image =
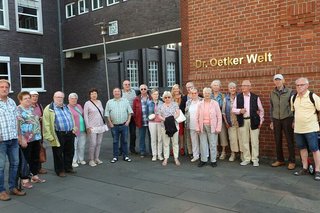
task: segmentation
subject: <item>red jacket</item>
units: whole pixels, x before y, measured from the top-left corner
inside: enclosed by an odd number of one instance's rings
[[[134,114],[133,115],[135,123],[138,128],[141,128],[142,126],[142,108],[141,99],[141,95],[140,95],[136,97],[133,102],[133,110]],[[148,99],[150,100],[150,98],[148,95]]]

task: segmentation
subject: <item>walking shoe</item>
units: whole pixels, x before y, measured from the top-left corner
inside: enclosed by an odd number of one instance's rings
[[[3,201],[7,201],[11,200],[11,199],[7,192],[5,191],[4,191],[0,193],[0,200]]]
[[[23,188],[28,189],[34,188],[33,187],[33,185],[28,181],[30,180],[21,180],[21,184]]]
[[[211,162],[211,166],[213,167],[217,167],[217,162]]]
[[[32,183],[45,183],[46,181],[47,180],[43,179],[40,178],[36,175],[32,177],[31,180]]]
[[[81,165],[86,165],[86,161],[83,160],[79,162]]]
[[[245,161],[247,160],[243,161],[239,164],[242,166],[245,166],[251,163],[249,162],[251,161]]]
[[[110,162],[113,163],[115,163],[119,160],[117,158],[113,158]]]
[[[232,152],[229,158],[229,161],[232,162],[235,160],[235,154],[236,153]]]
[[[79,166],[77,162],[75,161],[73,161],[72,166],[73,167],[75,168]]]
[[[320,172],[318,171],[315,172],[314,180],[319,181],[320,181]]]
[[[280,161],[276,161],[270,165],[273,167],[277,167],[286,165],[285,164],[285,163]]]
[[[206,165],[206,162],[200,161],[198,165],[198,167],[202,167]]]
[[[258,167],[259,166],[259,162],[257,161],[253,161],[253,165],[254,167]]]
[[[124,161],[129,162],[133,161],[131,160],[128,156],[124,158]]]
[[[298,176],[307,175],[308,174],[308,170],[303,168],[303,169],[300,170],[295,172],[294,175]]]
[[[181,164],[179,160],[177,159],[175,159],[175,162],[176,166],[180,166]]]
[[[95,162],[97,165],[98,165],[103,163],[104,162],[99,159],[96,159]]]
[[[295,169],[295,163],[289,163],[287,168],[288,170],[292,170]]]
[[[89,163],[90,166],[93,167],[97,166],[97,164],[92,160],[90,160]]]
[[[25,196],[26,194],[26,192],[19,190],[16,188],[12,188],[14,189],[10,190],[10,194],[12,195],[21,196]]]
[[[157,160],[157,156],[155,154],[152,158],[152,161],[156,161]]]
[[[224,152],[222,152],[219,158],[220,160],[224,160],[226,156],[226,153]]]
[[[166,166],[167,164],[167,160],[169,159],[164,159],[162,163],[163,166]]]
[[[195,157],[191,159],[191,162],[195,162],[199,160],[199,158]]]
[[[164,159],[161,155],[159,157],[158,155],[158,159],[161,161],[164,160]]]

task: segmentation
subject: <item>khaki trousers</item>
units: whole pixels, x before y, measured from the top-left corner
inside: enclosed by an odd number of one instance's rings
[[[173,154],[175,159],[177,159],[179,154],[178,134],[178,130],[171,138],[166,134],[166,132],[164,128],[162,128],[162,134],[163,146],[164,158],[167,159],[169,158],[170,150],[170,139],[172,142]]]
[[[242,144],[240,138],[240,132],[239,127],[238,127],[233,126],[228,128],[228,133],[230,145],[230,148],[232,152],[240,152],[238,151],[242,152]]]
[[[244,125],[243,127],[239,127],[240,135],[242,143],[243,152],[244,160],[247,161],[258,162],[259,160],[258,155],[259,157],[259,129],[252,130],[250,126],[251,126],[251,124],[250,119],[244,119]],[[251,152],[250,149],[250,140],[251,142]]]

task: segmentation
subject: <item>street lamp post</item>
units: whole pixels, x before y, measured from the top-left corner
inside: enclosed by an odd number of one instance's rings
[[[107,93],[107,97],[109,101],[110,99],[110,93],[109,86],[108,69],[107,55],[106,46],[106,40],[107,30],[106,26],[104,22],[100,22],[102,23],[99,23],[101,32],[101,35],[103,39],[104,58],[104,62],[106,75],[106,81]]]

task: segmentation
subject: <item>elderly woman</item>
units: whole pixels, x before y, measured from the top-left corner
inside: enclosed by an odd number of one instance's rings
[[[172,101],[172,96],[170,92],[166,90],[163,94],[162,99],[164,100],[164,104],[161,105],[159,109],[159,118],[163,121],[162,126],[162,134],[164,154],[164,160],[162,164],[164,166],[166,166],[169,158],[169,150],[170,138],[171,138],[173,150],[174,160],[175,158],[175,164],[179,167],[180,163],[178,159],[179,154],[178,135],[178,127],[175,118],[179,117],[180,112],[179,107],[177,103]]]
[[[161,131],[161,120],[159,116],[159,109],[163,103],[159,98],[159,92],[157,89],[153,89],[152,88],[151,93],[152,100],[149,100],[147,104],[148,108],[149,118],[149,125],[148,123],[151,140],[152,160],[152,161],[156,161],[158,157],[159,160],[163,160],[162,153],[163,147]]]
[[[85,103],[84,108],[84,117],[87,133],[90,139],[89,152],[89,165],[93,167],[103,163],[99,158],[101,145],[103,136],[103,132],[106,130],[102,127],[105,125],[105,121],[102,115],[103,115],[104,111],[102,104],[100,100],[98,100],[98,90],[94,88],[89,91],[89,94],[90,100]]]
[[[68,106],[73,116],[75,122],[76,128],[74,146],[74,155],[73,160],[72,167],[78,167],[80,163],[81,165],[85,165],[86,163],[84,160],[84,155],[86,140],[86,131],[84,118],[83,113],[83,109],[80,104],[77,103],[78,99],[78,95],[75,93],[70,93],[68,99],[69,103]]]
[[[186,104],[186,111],[185,109],[186,115],[186,119],[187,117],[186,124],[186,129],[191,132],[190,133],[191,140],[192,146],[193,157],[191,160],[191,162],[196,162],[199,158],[199,136],[196,131],[196,122],[197,124],[196,117],[196,113],[201,99],[198,95],[198,91],[196,88],[192,88],[190,92],[191,96],[191,99],[188,100]]]
[[[176,84],[172,86],[171,93],[174,102],[176,102],[179,106],[180,110],[184,113],[185,113],[186,101],[186,100],[182,98],[183,96],[183,94],[179,85],[177,84]],[[185,155],[184,144],[184,122],[180,122],[182,123],[179,123],[179,141],[180,155]]]
[[[209,144],[210,155],[211,161],[211,166],[216,168],[217,164],[216,160],[217,152],[217,147],[218,135],[221,131],[222,121],[222,117],[220,109],[218,102],[211,99],[210,97],[212,93],[210,88],[204,88],[203,93],[204,99],[199,103],[196,115],[196,130],[200,135],[200,146],[201,160],[198,165],[198,167],[203,167],[208,160],[208,142]]]
[[[236,157],[235,153],[239,152],[239,150],[242,154],[242,151],[239,134],[239,127],[236,115],[232,112],[232,109],[233,103],[237,94],[236,84],[233,82],[229,82],[228,87],[229,92],[224,98],[222,111],[223,119],[228,130],[228,134],[230,143],[231,154],[229,158],[229,161],[234,161]]]
[[[22,149],[25,158],[29,166],[30,171],[33,175],[30,182],[42,183],[46,181],[38,176],[39,166],[39,156],[40,150],[41,132],[41,128],[38,116],[34,113],[34,109],[31,105],[31,96],[29,92],[20,92],[18,95],[18,99],[21,104],[17,107],[18,119],[18,129],[19,143]],[[26,177],[22,177],[22,186],[25,188],[32,188],[32,185]]]

